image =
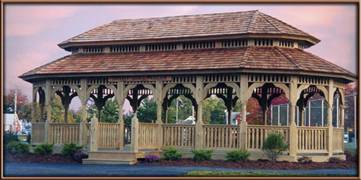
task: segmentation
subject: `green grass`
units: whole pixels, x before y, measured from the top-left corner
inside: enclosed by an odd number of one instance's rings
[[[326,174],[292,174],[272,172],[246,172],[226,171],[191,171],[187,173],[186,176],[195,176],[193,177],[200,176],[204,176],[208,177],[212,176],[221,177],[266,177],[274,176],[272,177],[282,176],[291,177],[296,176],[300,177],[309,176],[319,176],[317,177],[324,176],[330,176]],[[334,176],[346,176],[344,175],[331,175]]]

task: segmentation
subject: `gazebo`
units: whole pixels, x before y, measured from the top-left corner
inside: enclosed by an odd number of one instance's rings
[[[188,157],[192,149],[214,149],[214,158],[223,158],[227,151],[237,149],[245,149],[251,152],[251,159],[265,158],[262,148],[263,142],[270,132],[280,132],[289,146],[288,150],[281,156],[279,160],[294,161],[303,156],[311,157],[313,161],[327,161],[331,157],[345,158],[343,140],[344,128],[344,93],[345,85],[355,80],[356,76],[350,72],[304,50],[318,43],[319,39],[277,19],[258,11],[235,12],[137,19],[121,19],[95,28],[60,43],[59,46],[71,54],[39,67],[23,74],[19,77],[33,84],[33,102],[40,104],[40,118],[33,117],[32,144],[45,143],[56,144],[75,143],[89,147],[89,158],[83,163],[135,163],[137,158],[150,154],[160,154],[163,147],[172,146],[182,151]],[[240,121],[237,125],[221,124],[205,124],[202,116],[203,102],[211,94],[223,99],[229,113],[237,104],[241,106]],[[150,96],[155,99],[157,107],[157,117],[153,123],[139,123],[137,118],[132,118],[131,141],[131,148],[127,149],[124,144],[124,125],[123,112],[124,100],[128,100],[132,109],[136,112],[142,100]],[[170,102],[180,95],[190,99],[195,109],[196,125],[176,124],[166,123],[165,118]],[[73,98],[78,96],[81,102],[81,123],[58,123],[51,120],[51,101],[56,96],[60,97],[66,113]],[[88,123],[86,104],[90,97],[100,110],[108,99],[115,98],[119,106],[119,119],[117,123],[109,123],[99,122],[96,116]],[[320,96],[325,102],[325,120],[319,126],[304,126],[304,110],[310,98],[316,95]],[[271,125],[266,119],[273,99],[284,95],[288,100],[288,123],[284,125]],[[247,100],[255,97],[263,112],[264,124],[260,125],[247,124]]]

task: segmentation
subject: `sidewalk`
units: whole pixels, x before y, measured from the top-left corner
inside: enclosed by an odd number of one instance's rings
[[[256,173],[258,172],[263,173],[269,172],[271,173],[275,172],[283,174],[294,174],[303,176],[307,175],[328,176],[356,176],[357,174],[356,169],[325,169],[303,170],[264,170],[256,169],[258,170],[240,169],[221,168],[205,167],[188,167],[166,166],[156,166],[132,165],[134,166],[126,165],[92,165],[72,164],[28,163],[4,163],[4,176],[8,177],[13,176],[184,176],[188,172],[198,170],[223,171],[249,172]]]

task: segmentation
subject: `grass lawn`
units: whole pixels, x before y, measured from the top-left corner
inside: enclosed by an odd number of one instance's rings
[[[287,177],[300,176],[298,177],[306,176],[310,177],[311,176],[330,176],[326,174],[295,174],[287,173],[267,172],[244,172],[226,171],[191,171],[187,173],[186,176],[194,176],[192,177],[203,176],[208,177],[212,176],[221,177],[227,177],[231,176],[236,177],[267,177],[274,176],[272,177],[283,176]],[[336,174],[331,176],[346,176],[344,175],[339,175]]]

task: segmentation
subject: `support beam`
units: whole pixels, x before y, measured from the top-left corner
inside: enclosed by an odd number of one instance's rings
[[[81,79],[80,84],[81,84],[80,88],[80,92],[78,92],[78,95],[81,102],[81,121],[79,125],[79,144],[81,145],[85,145],[89,143],[85,141],[87,134],[87,130],[86,132],[87,126],[86,128],[87,120],[87,113],[86,108],[88,96],[87,95],[87,83],[86,79]]]
[[[330,156],[331,157],[333,153],[333,128],[332,121],[333,117],[332,116],[333,102],[334,84],[333,79],[329,80],[328,93],[328,104],[327,115],[328,133],[328,156]]]
[[[122,81],[118,81],[117,84],[117,89],[116,98],[118,105],[118,122],[120,127],[119,140],[119,149],[123,149],[124,145],[124,127],[123,110],[123,106],[125,98],[124,95],[124,82]]]
[[[246,150],[248,148],[247,145],[247,125],[248,125],[246,120],[247,112],[247,103],[248,99],[246,95],[246,93],[248,89],[248,79],[247,75],[240,75],[240,81],[239,96],[239,100],[241,108],[240,113],[241,113],[240,117],[240,121],[238,125],[238,129],[239,129],[238,133],[239,133],[238,139],[239,143],[239,148],[242,149]]]
[[[51,108],[52,94],[52,88],[50,82],[50,80],[46,80],[45,95],[46,96],[45,101],[46,113],[45,130],[45,136],[44,134],[45,143],[48,143],[48,134],[49,124],[51,121]]]
[[[97,119],[95,114],[94,114],[91,120],[90,139],[90,152],[96,152],[98,149],[97,138],[98,140],[98,119]]]
[[[139,122],[137,116],[137,112],[135,112],[133,118],[132,117],[131,130],[131,147],[133,152],[137,153],[138,151],[139,146],[138,145],[138,138]]]
[[[196,78],[196,82],[195,97],[197,104],[197,114],[195,132],[196,136],[195,137],[195,149],[202,149],[203,147],[203,116],[202,118],[203,112],[203,96],[204,98],[203,91],[203,81],[202,76],[197,76]]]
[[[290,156],[296,160],[296,157],[298,149],[297,147],[298,145],[298,137],[297,128],[295,120],[295,115],[297,99],[297,86],[298,82],[297,77],[293,76],[291,77],[290,86],[290,91],[289,110],[289,122],[290,126],[289,143],[289,156]]]
[[[163,95],[163,83],[159,80],[157,80],[156,82],[155,101],[156,99],[157,109],[157,118],[156,123],[158,126],[158,137],[157,135],[158,143],[158,149],[162,149],[161,148],[163,144],[163,130],[162,126],[163,122],[162,120],[163,100],[162,93]]]

